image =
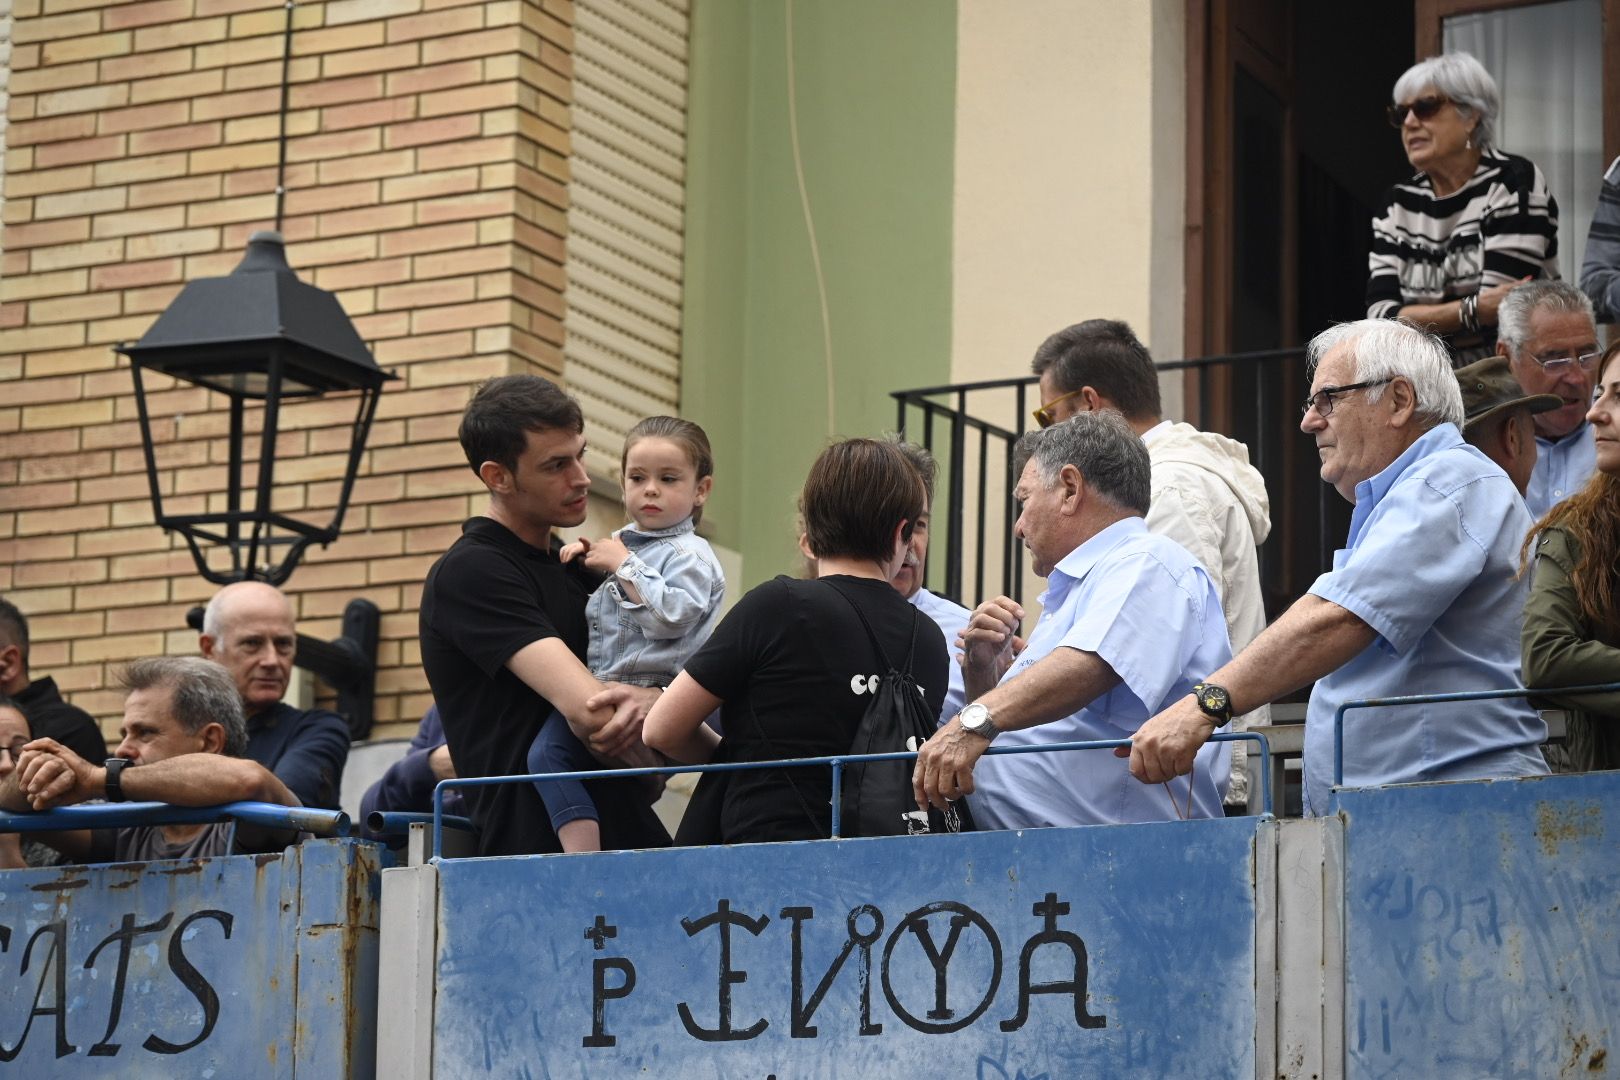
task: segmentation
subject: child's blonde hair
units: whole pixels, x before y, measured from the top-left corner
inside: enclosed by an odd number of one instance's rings
[[[706,432],[696,423],[673,416],[660,415],[646,418],[634,425],[626,435],[621,456],[621,479],[626,468],[629,449],[637,442],[646,438],[665,438],[680,445],[694,469],[696,482],[713,475],[714,467],[712,450]],[[692,515],[694,525],[701,522],[702,506],[695,506]]]

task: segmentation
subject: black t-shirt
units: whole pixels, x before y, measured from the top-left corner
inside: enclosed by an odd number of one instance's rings
[[[948,684],[948,657],[942,631],[884,581],[838,575],[809,582],[781,576],[752,590],[726,615],[703,648],[688,661],[684,671],[711,693],[723,699],[722,719],[732,760],[753,761],[847,753],[870,700],[871,677],[885,672],[851,603],[859,605],[890,662],[903,668],[915,628],[915,650],[911,671],[935,716],[940,712]],[[821,767],[787,770],[749,770],[730,774],[721,819],[721,836],[727,842],[755,842],[826,837],[830,830],[831,769]]]
[[[27,717],[33,738],[52,738],[92,764],[99,764],[110,756],[107,743],[94,719],[85,711],[65,701],[51,676],[33,679],[15,698]]]
[[[534,548],[491,518],[474,518],[463,524],[463,535],[429,571],[424,587],[419,618],[422,659],[459,777],[524,775],[529,746],[554,708],[504,665],[519,651],[535,641],[557,637],[584,663],[589,639],[584,604],[601,579],[579,561],[566,565],[556,558],[561,546],[554,538],[549,552]],[[501,855],[557,852],[561,850],[542,802],[530,783],[461,789],[480,836],[480,855]],[[589,784],[600,814],[604,848],[648,847],[669,842],[636,782],[619,780]]]

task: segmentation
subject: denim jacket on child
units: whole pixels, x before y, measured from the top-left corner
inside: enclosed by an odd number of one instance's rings
[[[664,530],[643,531],[631,524],[614,534],[630,552],[618,569],[592,594],[586,610],[590,628],[588,667],[599,679],[643,686],[667,686],[708,637],[719,619],[725,588],[724,575],[708,542],[697,535],[691,518]],[[632,583],[642,602],[631,602],[620,583]]]

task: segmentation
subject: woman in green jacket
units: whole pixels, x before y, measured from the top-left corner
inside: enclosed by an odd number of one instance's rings
[[[1525,543],[1524,556],[1533,566],[1532,588],[1526,604],[1522,641],[1522,668],[1527,688],[1553,688],[1620,682],[1620,344],[1618,340],[1601,357],[1595,400],[1588,416],[1596,443],[1597,470],[1583,490],[1553,508],[1533,528]],[[1620,768],[1620,691],[1576,697],[1548,694],[1544,700],[1572,712],[1564,746],[1543,748],[1554,771],[1570,772]]]

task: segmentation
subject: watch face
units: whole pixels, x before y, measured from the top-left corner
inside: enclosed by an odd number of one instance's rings
[[[981,704],[973,703],[964,708],[961,713],[961,721],[964,728],[973,733],[982,735],[994,730],[992,725],[988,708]]]
[[[1199,698],[1201,707],[1206,713],[1217,714],[1224,713],[1229,707],[1229,696],[1223,688],[1210,686],[1205,686],[1200,689]]]

